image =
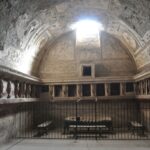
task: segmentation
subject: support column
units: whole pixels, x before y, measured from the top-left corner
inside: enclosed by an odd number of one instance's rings
[[[30,99],[31,95],[31,84],[29,84],[28,89],[28,96]]]
[[[140,81],[140,95],[143,95],[142,85],[142,81]]]
[[[145,82],[145,88],[144,86],[145,90],[145,93],[143,94],[147,95],[147,79],[143,82]]]
[[[26,85],[25,83],[19,83],[19,89],[18,94],[20,98],[24,98],[25,97],[25,93]]]
[[[146,87],[145,91],[146,89],[145,94],[148,95],[148,79],[146,79]]]
[[[55,97],[55,86],[54,85],[52,86],[53,90],[52,96]]]
[[[142,83],[142,92],[144,96],[145,94],[145,80],[143,80]]]
[[[41,93],[40,85],[36,85],[35,87],[35,91],[36,95],[35,93],[36,98],[40,98],[40,91]]]
[[[51,98],[55,97],[54,96],[54,85],[50,85],[49,88],[49,93]]]
[[[25,81],[22,85],[23,86],[22,89],[22,97],[25,98],[26,85]]]
[[[138,89],[138,95],[140,95],[141,91],[140,86],[140,82],[138,81],[137,83],[138,87],[137,85]]]
[[[148,85],[147,89],[149,95],[150,93],[150,79],[148,79],[148,82],[147,85],[148,83],[147,87]]]
[[[125,83],[120,83],[120,96],[124,96],[125,94]]]
[[[8,98],[8,92],[9,92],[9,96],[10,95],[10,91],[8,91],[7,92],[8,82],[6,80],[2,80],[1,78],[0,85],[0,98]]]
[[[134,91],[137,96],[138,94],[138,83],[136,81],[134,84]]]
[[[19,83],[19,88],[18,95],[21,99],[22,95],[22,83]]]
[[[7,84],[7,90],[6,88],[7,92],[7,98],[10,98],[11,96],[11,81],[8,81]]]
[[[29,84],[26,84],[25,95],[26,98],[28,98],[28,94]]]
[[[95,85],[96,84],[91,84],[91,97],[95,97],[96,95],[95,88],[96,90]]]
[[[62,97],[67,97],[68,94],[67,85],[62,85]]]
[[[0,98],[2,98],[3,90],[3,83],[1,79],[0,81]]]
[[[110,94],[110,85],[109,87],[110,84],[109,83],[105,83],[105,96],[109,96]]]
[[[15,98],[18,98],[19,96],[19,82],[17,81],[15,81]]]
[[[34,98],[35,98],[35,94],[36,88],[35,90],[35,85],[31,85],[31,97]]]
[[[82,96],[81,92],[82,94],[81,90],[82,92],[81,85],[77,84],[77,97],[81,97]]]

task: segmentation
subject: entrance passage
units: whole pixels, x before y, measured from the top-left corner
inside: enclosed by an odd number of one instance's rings
[[[132,100],[97,100],[99,101],[91,100],[81,100],[75,101],[77,100],[67,101],[62,100],[60,101],[47,101],[49,102],[44,101],[31,103],[24,103],[18,107],[20,113],[18,117],[19,119],[19,126],[17,123],[19,130],[16,138],[24,138],[57,139],[91,139],[102,140],[100,139],[106,140],[111,139],[115,140],[122,139],[150,139],[150,103],[142,101],[143,102]]]

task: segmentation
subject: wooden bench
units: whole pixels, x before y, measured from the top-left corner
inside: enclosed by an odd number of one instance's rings
[[[52,125],[52,121],[46,121],[42,123],[37,125],[38,135],[40,136],[44,134],[47,134],[49,129],[50,129],[51,125]]]
[[[144,125],[136,121],[132,121],[130,122],[129,123],[129,130],[131,130],[132,134],[138,133],[139,134],[144,135],[145,128]]]
[[[73,133],[76,138],[77,138],[78,133],[86,133],[86,134],[90,133],[94,133],[95,134],[96,132],[96,136],[98,133],[100,137],[101,135],[102,134],[104,130],[108,130],[108,128],[104,125],[70,125],[69,128],[69,130],[73,130]]]

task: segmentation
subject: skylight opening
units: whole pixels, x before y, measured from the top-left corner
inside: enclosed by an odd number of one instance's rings
[[[72,29],[75,30],[76,30],[76,36],[79,41],[81,41],[83,39],[93,38],[98,35],[100,31],[104,30],[104,28],[102,24],[94,20],[90,20],[86,19],[87,20],[83,20],[79,21],[73,25],[72,24]]]

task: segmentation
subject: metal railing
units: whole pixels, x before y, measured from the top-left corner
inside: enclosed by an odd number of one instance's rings
[[[107,140],[134,139],[132,140],[139,139],[150,139],[150,101],[143,102],[139,102],[135,100],[120,101],[108,100],[99,101],[95,100],[79,100],[77,101],[59,101],[47,102],[25,103],[21,104],[18,108],[18,112],[16,116],[19,121],[16,122],[17,138],[37,138],[60,139],[94,139],[101,140],[99,139]]]

